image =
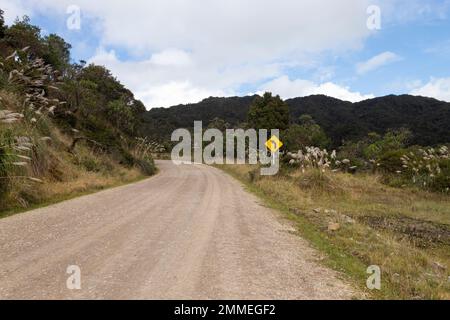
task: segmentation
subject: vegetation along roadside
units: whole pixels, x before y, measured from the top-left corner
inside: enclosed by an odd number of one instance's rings
[[[18,19],[10,26],[3,25],[3,11],[0,11],[1,30],[0,35],[0,217],[89,192],[134,181],[154,174],[156,170],[151,153],[160,147],[142,136],[141,129],[141,116],[145,111],[144,105],[105,68],[82,61],[75,63],[70,58],[70,45],[54,33],[43,37],[39,28],[31,24],[29,18]]]

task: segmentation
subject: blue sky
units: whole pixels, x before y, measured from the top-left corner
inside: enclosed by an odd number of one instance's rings
[[[287,98],[312,94],[324,94],[351,101],[391,94],[417,94],[450,101],[450,0],[380,0],[376,1],[356,0],[302,0],[211,0],[207,2],[198,0],[131,0],[127,1],[47,0],[0,0],[0,8],[6,11],[7,22],[11,23],[17,15],[29,14],[33,23],[41,27],[44,33],[57,33],[73,45],[72,55],[74,60],[85,60],[106,66],[150,108],[198,101],[209,96],[247,95],[268,90]],[[71,5],[75,5],[80,9],[81,29],[68,29],[66,20],[75,17],[66,10]],[[368,8],[374,5],[380,10],[380,30],[368,29],[367,20],[377,18]]]

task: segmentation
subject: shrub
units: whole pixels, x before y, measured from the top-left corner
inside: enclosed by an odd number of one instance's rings
[[[401,149],[400,150],[388,151],[381,155],[378,161],[377,160],[378,166],[378,168],[384,173],[398,173],[403,170],[403,163],[401,159],[403,155],[407,152],[407,150]]]
[[[331,143],[330,139],[327,136],[323,129],[318,125],[315,122],[311,117],[307,115],[303,115],[299,120],[301,124],[295,124],[291,125],[284,135],[283,140],[288,150],[297,150],[305,146],[313,145],[322,148],[327,148]]]
[[[317,168],[313,168],[305,171],[303,174],[296,178],[297,183],[302,189],[309,190],[320,194],[324,193],[335,194],[343,194],[344,190],[340,183],[340,178],[339,174],[333,174],[328,171],[324,171]]]
[[[101,171],[101,165],[98,160],[92,157],[84,157],[81,161],[81,163],[80,163],[87,171],[92,172],[97,172]]]
[[[39,179],[33,178],[29,175],[29,165],[31,161],[31,154],[33,145],[30,138],[26,137],[19,137],[15,136],[15,132],[10,128],[0,127],[0,197],[6,196],[14,184],[18,180],[26,180],[30,181]]]
[[[145,158],[147,159],[137,159],[135,160],[136,166],[140,169],[142,173],[149,176],[153,175],[156,171],[156,168],[153,159],[149,158]]]
[[[409,130],[402,128],[404,129],[393,130],[389,130],[382,138],[376,134],[372,133],[368,135],[368,146],[363,150],[366,159],[379,159],[382,155],[392,151],[396,151],[404,147],[406,143],[411,136],[411,132]]]
[[[450,186],[450,154],[447,146],[443,146],[439,148],[417,149],[391,151],[386,153],[380,160],[380,166],[384,171],[386,181],[392,185],[401,185],[410,184],[428,190],[442,192],[449,192]]]
[[[323,172],[330,170],[334,172],[340,171],[354,173],[358,167],[353,164],[349,159],[338,160],[336,151],[334,149],[330,154],[326,149],[322,150],[316,147],[305,147],[305,150],[300,150],[296,153],[287,152],[287,158],[291,166],[300,168],[303,173],[308,169],[312,168],[314,169],[318,169]]]
[[[430,183],[430,188],[435,191],[443,192],[448,193],[450,192],[450,159],[444,159],[439,161],[440,173],[435,176]]]
[[[7,153],[9,150],[4,146],[0,146],[0,198],[6,195],[9,185],[9,181],[8,176],[9,174],[7,165],[8,161]]]
[[[254,183],[258,181],[261,177],[260,172],[260,168],[256,168],[248,172],[249,177],[249,181],[252,183]]]

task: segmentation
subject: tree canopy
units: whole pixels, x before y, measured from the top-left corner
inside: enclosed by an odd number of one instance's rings
[[[250,107],[248,114],[248,122],[249,126],[255,129],[278,129],[282,131],[287,129],[289,125],[289,107],[278,95],[273,97],[272,93],[267,92],[261,97],[256,97]]]
[[[331,142],[324,131],[313,119],[310,115],[302,115],[299,120],[300,123],[291,125],[287,131],[284,137],[284,142],[288,150],[295,151],[299,150],[306,146],[314,146],[322,148],[327,148]]]

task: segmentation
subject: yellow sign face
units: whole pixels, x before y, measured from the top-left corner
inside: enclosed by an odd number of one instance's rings
[[[283,145],[283,143],[274,135],[265,143],[266,147],[273,153],[277,152]]]

